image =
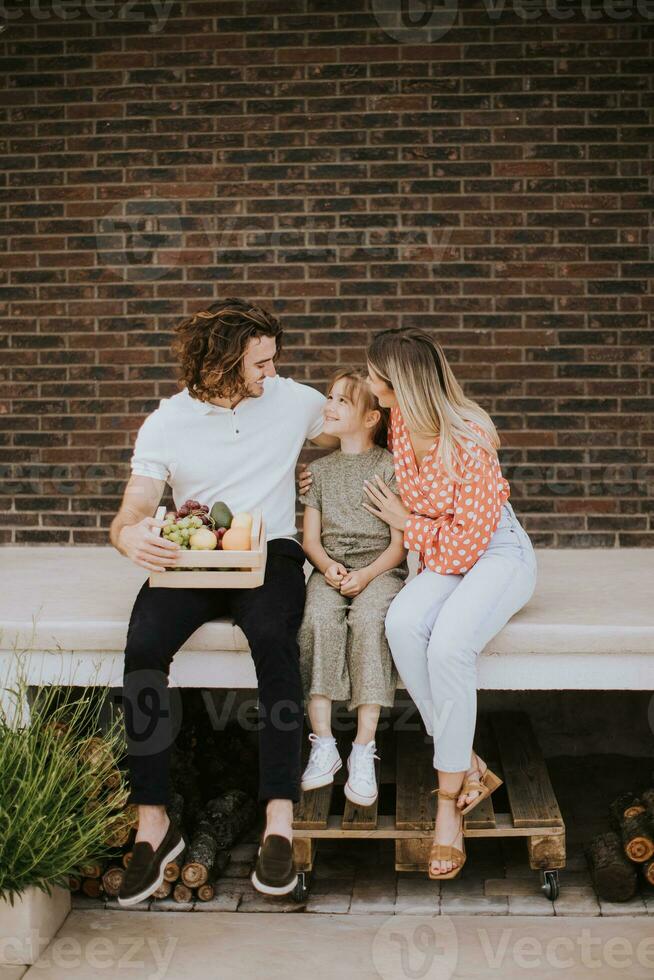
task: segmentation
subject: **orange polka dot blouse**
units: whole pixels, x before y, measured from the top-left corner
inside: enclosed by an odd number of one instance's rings
[[[497,454],[491,454],[479,444],[467,443],[474,456],[455,445],[454,462],[457,473],[465,473],[465,481],[453,484],[436,460],[437,439],[424,457],[422,465],[418,467],[407,429],[398,407],[391,408],[387,448],[393,453],[396,478],[400,497],[411,513],[405,526],[404,543],[407,550],[419,552],[419,572],[426,568],[441,574],[461,574],[467,572],[484,552],[499,523],[502,505],[510,496],[510,484],[502,475]],[[472,421],[469,425],[484,439],[483,429]]]

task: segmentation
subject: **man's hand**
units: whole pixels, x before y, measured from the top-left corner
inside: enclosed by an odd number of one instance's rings
[[[341,594],[347,597],[354,597],[364,590],[369,583],[369,579],[364,569],[360,569],[352,571],[342,579],[340,588]]]
[[[308,464],[302,463],[299,468],[297,473],[298,487],[299,494],[302,495],[308,492],[312,484],[312,476],[308,467]]]
[[[407,519],[411,512],[404,504],[400,496],[391,491],[379,476],[375,474],[376,485],[364,480],[364,490],[374,507],[369,504],[363,503],[363,507],[393,528],[404,531]]]
[[[346,568],[340,563],[335,562],[327,568],[324,573],[325,579],[329,585],[335,589],[340,591],[341,583],[343,579],[348,573]]]
[[[155,534],[152,528],[163,527],[164,522],[151,517],[145,517],[136,524],[123,526],[119,533],[117,543],[119,551],[139,566],[151,571],[160,571],[161,569],[174,566],[177,562],[176,554],[180,549],[179,545]]]

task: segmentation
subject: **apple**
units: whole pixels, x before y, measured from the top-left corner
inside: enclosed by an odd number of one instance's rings
[[[217,548],[218,543],[214,532],[203,526],[192,533],[189,538],[189,545],[192,550],[213,550]]]

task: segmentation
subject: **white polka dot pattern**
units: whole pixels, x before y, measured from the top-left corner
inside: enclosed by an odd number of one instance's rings
[[[452,484],[436,460],[437,440],[424,457],[419,469],[407,430],[398,407],[391,410],[388,437],[388,448],[393,454],[398,490],[404,503],[412,512],[405,525],[404,542],[406,549],[420,553],[419,572],[426,567],[440,574],[462,574],[468,571],[484,552],[499,522],[502,505],[510,497],[510,485],[503,476],[497,455],[488,453],[480,444],[467,443],[470,454],[455,447],[455,468],[463,477],[463,482]],[[483,429],[474,422],[470,426],[484,439]]]

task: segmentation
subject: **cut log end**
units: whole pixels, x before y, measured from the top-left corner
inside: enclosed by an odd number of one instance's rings
[[[187,903],[192,901],[193,897],[193,891],[182,882],[178,882],[174,887],[173,892],[173,897],[176,902],[181,903]]]
[[[625,845],[625,853],[629,859],[637,863],[641,863],[649,860],[654,854],[654,843],[650,838],[642,837],[636,837],[629,840]]]

